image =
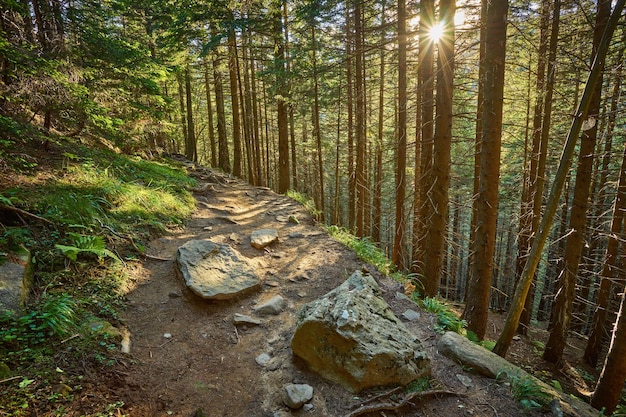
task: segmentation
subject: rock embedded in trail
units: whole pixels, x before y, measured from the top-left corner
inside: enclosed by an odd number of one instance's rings
[[[277,230],[273,229],[259,229],[252,232],[250,237],[251,239],[251,246],[257,249],[261,250],[278,240],[278,234]]]
[[[276,295],[271,298],[261,303],[254,308],[255,312],[260,315],[275,315],[279,314],[284,310],[287,305],[287,301],[280,295]]]
[[[235,250],[226,244],[215,243],[209,240],[192,240],[179,247],[177,254],[177,263],[187,287],[197,295],[205,299],[228,300],[248,292],[260,289],[260,280],[255,271],[254,265]]]
[[[310,385],[304,384],[286,384],[284,387],[285,393],[283,401],[289,408],[294,409],[298,409],[302,407],[306,402],[310,401],[313,397],[313,389]]]
[[[367,387],[387,385],[405,385],[420,377],[430,375],[430,362],[419,340],[403,325],[380,295],[381,291],[378,285],[371,275],[365,275],[360,271],[356,271],[351,277],[338,287],[320,298],[303,306],[297,315],[295,332],[291,344],[293,353],[304,360],[310,368],[330,380],[341,384],[354,392],[358,392]]]

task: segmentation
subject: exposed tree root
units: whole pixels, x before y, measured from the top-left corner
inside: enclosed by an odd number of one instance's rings
[[[363,406],[346,415],[345,417],[353,417],[368,413],[380,411],[390,411],[397,410],[408,404],[413,400],[420,399],[431,396],[444,395],[448,395],[463,396],[464,394],[454,392],[445,390],[428,390],[430,391],[413,392],[406,395],[403,399],[398,402],[379,403],[367,406]],[[380,398],[394,394],[397,390],[393,390],[389,392],[374,398]]]
[[[14,212],[25,216],[30,217],[51,225],[55,225],[54,224],[53,222],[49,220],[29,212],[19,208],[10,205],[2,204],[0,202],[0,209],[3,210],[13,211]]]

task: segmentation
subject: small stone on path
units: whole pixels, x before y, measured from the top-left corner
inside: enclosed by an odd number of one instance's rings
[[[259,229],[252,232],[250,237],[252,247],[261,250],[278,240],[278,233],[276,229]]]
[[[287,302],[283,297],[279,295],[275,295],[275,296],[264,302],[255,307],[254,310],[257,314],[262,315],[276,315],[281,313],[286,306]]]
[[[422,316],[421,315],[420,313],[416,311],[411,309],[407,309],[403,314],[402,312],[402,318],[403,318],[409,321],[413,321],[418,319]]]
[[[255,358],[255,362],[260,366],[265,367],[271,360],[271,358],[269,354],[265,353],[262,353]]]
[[[259,319],[246,315],[238,313],[235,313],[233,319],[233,323],[236,325],[259,325],[262,323]]]
[[[285,393],[283,401],[289,408],[294,409],[298,409],[302,407],[306,402],[310,401],[313,397],[313,389],[310,385],[304,384],[286,384],[284,387]]]
[[[461,374],[456,374],[457,379],[466,387],[470,388],[473,384],[472,383],[472,379],[469,377],[465,375]]]

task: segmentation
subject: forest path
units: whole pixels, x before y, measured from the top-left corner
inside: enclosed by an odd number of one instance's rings
[[[243,416],[248,417],[301,415],[312,416],[344,416],[361,401],[382,391],[370,390],[358,396],[307,371],[291,354],[290,345],[296,313],[303,304],[317,298],[339,285],[356,269],[367,267],[353,252],[328,236],[299,204],[289,198],[237,180],[222,178],[221,183],[213,183],[198,195],[196,212],[184,228],[151,242],[146,252],[169,261],[148,260],[133,267],[134,286],[127,295],[128,305],[124,318],[130,334],[132,363],[122,368],[112,390],[114,396],[125,402],[124,413],[130,416]],[[435,346],[439,335],[432,329],[436,318],[422,311],[422,318],[405,324],[423,343],[431,359],[433,381],[438,388],[458,392],[461,396],[433,397],[420,400],[418,407],[405,407],[396,415],[413,416],[515,416],[523,414],[518,402],[511,398],[508,388],[488,379],[464,372],[459,365],[438,354]],[[205,301],[188,291],[178,274],[175,260],[177,248],[191,239],[206,239],[230,245],[256,264],[262,283],[261,291],[228,301]],[[280,315],[263,317],[261,326],[233,326],[234,313],[253,315],[254,305],[277,294],[288,300],[288,306]],[[314,387],[313,409],[290,411],[282,403],[282,386],[288,383],[306,383]],[[384,297],[398,317],[408,308],[418,309],[413,303],[395,296],[403,287],[369,267],[385,293]],[[280,241],[263,251],[251,248],[250,233],[259,228],[276,228]],[[271,357],[271,362],[262,368],[254,359],[263,352]],[[471,387],[464,386],[457,374],[465,374],[472,379]],[[298,224],[287,222],[290,215],[300,220]]]

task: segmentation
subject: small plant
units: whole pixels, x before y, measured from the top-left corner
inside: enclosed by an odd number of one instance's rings
[[[317,220],[321,217],[321,211],[317,209],[313,200],[306,195],[293,190],[288,190],[286,195],[299,203]]]
[[[8,356],[16,359],[29,360],[37,355],[34,347],[46,341],[52,336],[58,336],[63,337],[69,334],[75,327],[76,306],[68,294],[59,294],[57,295],[48,295],[29,313],[17,318],[6,313],[0,314],[0,353],[5,349]]]
[[[436,315],[438,320],[438,323],[435,330],[442,332],[447,331],[453,331],[459,333],[467,326],[467,322],[461,319],[453,312],[448,308],[446,304],[434,298],[427,297],[420,301],[420,304],[423,309]]]
[[[100,258],[109,257],[121,262],[117,255],[107,249],[102,236],[87,235],[83,235],[69,232],[68,234],[74,245],[64,245],[56,244],[55,247],[61,251],[66,257],[75,262],[77,261],[78,254],[83,253],[88,253],[97,255]]]
[[[510,373],[506,370],[501,370],[496,377],[496,380],[502,379],[504,375],[508,375],[508,381],[513,397],[520,402],[524,409],[529,410],[533,410],[541,408],[549,403],[553,399],[544,389],[529,377],[518,372]]]
[[[416,392],[420,392],[425,391],[431,388],[430,379],[426,376],[417,379],[406,385],[404,389],[404,393]]]
[[[345,229],[333,225],[326,227],[327,232],[335,239],[341,243],[354,250],[359,258],[368,263],[374,266],[380,271],[388,275],[394,268],[393,263],[388,259],[383,250],[368,238],[358,238],[350,233]]]

